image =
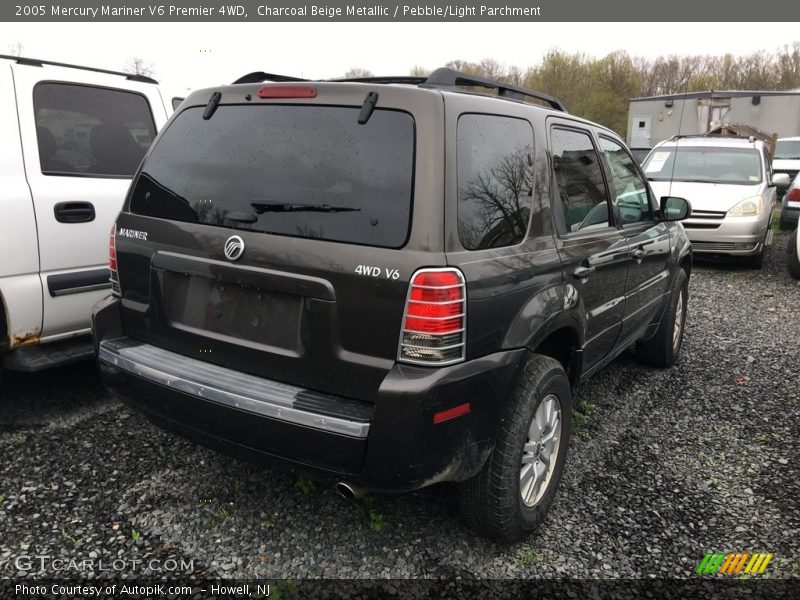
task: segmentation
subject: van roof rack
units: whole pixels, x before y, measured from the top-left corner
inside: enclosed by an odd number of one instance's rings
[[[459,88],[467,86],[480,87],[497,90],[499,98],[522,101],[526,98],[531,98],[544,102],[556,111],[567,112],[561,101],[554,97],[537,91],[513,85],[503,82],[443,67],[436,70],[427,77],[411,76],[375,76],[339,79],[311,80],[262,72],[254,72],[243,76],[233,82],[234,84],[251,83],[258,83],[263,81],[284,82],[307,82],[311,81],[344,82],[417,85],[423,88],[465,91]]]
[[[17,64],[40,67],[46,65],[67,68],[79,69],[92,72],[122,76],[129,80],[146,83],[158,84],[158,81],[148,76],[104,69],[97,68],[40,59],[0,54],[0,59],[15,60]]]

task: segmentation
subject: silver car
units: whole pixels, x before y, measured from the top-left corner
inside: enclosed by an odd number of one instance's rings
[[[657,197],[676,196],[690,200],[693,215],[683,223],[695,252],[744,258],[754,268],[761,268],[765,247],[771,243],[770,221],[777,200],[775,185],[789,185],[788,176],[784,174],[773,175],[767,147],[762,141],[751,138],[727,136],[699,135],[672,138],[657,145],[644,161],[643,168]]]

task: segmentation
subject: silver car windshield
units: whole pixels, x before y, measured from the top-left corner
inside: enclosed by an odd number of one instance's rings
[[[681,181],[732,184],[753,185],[761,183],[763,177],[760,156],[757,150],[750,148],[728,148],[692,146],[686,147],[675,147],[657,148],[652,152],[643,165],[646,176],[653,181]]]

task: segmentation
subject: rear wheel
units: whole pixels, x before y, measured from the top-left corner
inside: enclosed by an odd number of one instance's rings
[[[788,269],[791,276],[796,279],[800,279],[800,256],[798,256],[797,242],[798,230],[796,229],[789,238],[788,249]]]
[[[682,344],[688,304],[688,278],[684,269],[679,269],[674,281],[668,305],[661,319],[657,332],[651,339],[637,344],[637,359],[646,364],[658,367],[671,367],[677,362]]]
[[[792,228],[793,224],[793,223],[789,221],[790,220],[784,218],[783,212],[782,211],[781,216],[779,222],[779,226],[781,230],[788,230]]]
[[[533,531],[543,520],[554,498],[564,467],[571,429],[572,395],[567,375],[559,362],[552,358],[540,355],[532,355],[515,388],[500,425],[494,448],[481,472],[473,478],[459,485],[459,497],[462,513],[469,524],[480,533],[501,541],[513,541],[521,539]]]

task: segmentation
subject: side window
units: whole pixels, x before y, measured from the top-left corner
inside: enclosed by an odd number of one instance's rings
[[[606,189],[598,154],[588,132],[557,128],[551,129],[551,148],[554,172],[564,220],[567,232],[585,231],[605,228],[609,226],[609,215]]]
[[[623,225],[653,220],[653,214],[646,184],[640,175],[633,160],[623,146],[613,140],[600,136],[600,145],[609,166],[616,195],[613,201],[617,208]]]
[[[533,131],[529,122],[521,119],[490,115],[466,114],[459,117],[457,137],[458,191],[458,228],[460,241],[466,249],[472,250],[508,246],[520,243],[524,238],[528,229],[533,193]]]
[[[131,177],[134,173],[155,135],[156,130],[149,104],[144,96],[132,92],[64,83],[43,83],[36,86],[33,97],[41,170],[44,175],[61,175]]]

